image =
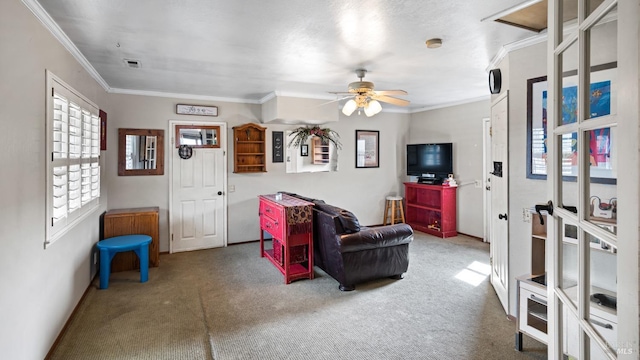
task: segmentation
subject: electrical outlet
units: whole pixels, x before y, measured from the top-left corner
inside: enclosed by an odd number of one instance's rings
[[[529,209],[527,208],[523,208],[523,214],[522,212],[523,220],[524,222],[529,223],[531,222],[531,213]]]
[[[474,182],[475,188],[480,188],[482,187],[481,180],[475,180]]]
[[[235,192],[235,185],[229,185],[228,187],[228,191],[231,192]]]

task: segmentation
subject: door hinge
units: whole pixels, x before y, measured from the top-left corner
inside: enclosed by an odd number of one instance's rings
[[[54,91],[55,91],[53,87],[50,89],[52,89],[51,96],[54,97],[55,96]]]
[[[489,135],[492,136],[492,127],[490,127],[489,130]]]
[[[490,267],[492,267],[493,263],[493,257],[490,257]]]
[[[54,159],[54,152],[52,152],[51,155],[51,160],[53,163]]]
[[[174,235],[172,233],[171,235],[171,241],[175,240],[174,239]]]

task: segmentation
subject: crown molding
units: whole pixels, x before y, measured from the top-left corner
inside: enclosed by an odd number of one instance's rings
[[[491,99],[491,95],[484,95],[484,96],[473,98],[458,101],[431,106],[424,107],[412,109],[410,112],[411,114],[420,112],[433,110],[455,106],[482,101],[487,101]]]
[[[258,100],[253,100],[238,98],[222,97],[203,95],[199,95],[179,93],[172,93],[157,91],[138,90],[117,88],[111,88],[109,92],[116,94],[136,95],[143,96],[161,97],[170,98],[175,98],[191,100],[212,101],[236,103],[255,104],[263,104]]]
[[[545,29],[544,31],[539,34],[535,35],[531,37],[508,44],[502,46],[498,52],[490,62],[486,69],[487,72],[493,69],[498,67],[498,65],[510,52],[524,48],[547,41],[547,33]]]
[[[51,33],[71,54],[89,74],[94,79],[103,87],[105,91],[109,92],[111,88],[68,37],[58,25],[36,0],[22,0],[23,3],[35,16]]]

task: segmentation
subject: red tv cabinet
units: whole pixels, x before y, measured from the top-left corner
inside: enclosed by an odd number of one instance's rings
[[[456,193],[457,187],[444,186],[440,185],[429,185],[405,182],[405,210],[406,221],[412,228],[432,235],[444,238],[455,236],[457,235],[456,220]]]

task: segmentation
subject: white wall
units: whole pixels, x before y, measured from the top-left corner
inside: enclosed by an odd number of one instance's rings
[[[2,247],[0,254],[0,355],[3,359],[42,359],[46,355],[70,314],[86,289],[95,271],[90,261],[93,248],[99,237],[99,215],[106,208],[108,191],[103,187],[100,209],[45,250],[43,246],[45,239],[46,156],[45,109],[45,69],[50,70],[103,109],[109,111],[106,93],[87,73],[19,0],[3,0],[0,4],[0,113],[0,162],[3,174],[0,178],[0,243]]]
[[[452,142],[454,154],[454,176],[459,185],[457,192],[457,227],[459,232],[481,238],[484,234],[483,225],[483,187],[474,187],[474,181],[478,180],[482,185],[483,175],[483,118],[488,118],[490,114],[490,104],[488,100],[427,111],[412,114],[410,124],[409,143],[425,143]],[[400,161],[404,172],[405,162],[404,156]]]
[[[405,139],[408,130],[409,114],[382,113],[368,119],[363,115],[342,116],[338,122],[333,122],[326,125],[340,134],[343,149],[338,151],[338,172],[286,174],[285,163],[272,163],[272,131],[283,131],[290,130],[301,125],[261,124],[267,128],[267,173],[233,174],[233,156],[232,127],[250,122],[260,123],[261,105],[195,101],[157,97],[122,95],[110,95],[114,110],[109,115],[109,160],[105,171],[110,192],[109,209],[148,206],[160,206],[160,251],[169,251],[168,207],[169,203],[169,172],[167,157],[175,148],[170,147],[169,120],[189,120],[226,122],[228,131],[228,186],[235,186],[235,192],[228,192],[228,243],[236,243],[259,239],[259,224],[257,220],[258,195],[286,191],[322,199],[334,205],[343,207],[353,212],[364,225],[378,224],[382,223],[385,196],[400,191]],[[117,176],[117,127],[161,129],[165,130],[165,174],[161,176]],[[380,130],[380,168],[355,169],[355,129]],[[175,115],[175,103],[193,103],[218,106],[220,116],[214,117]]]

